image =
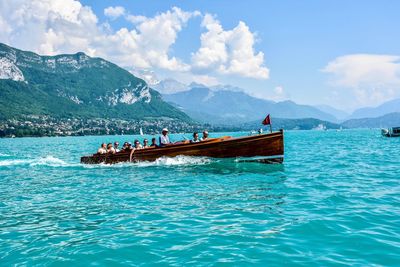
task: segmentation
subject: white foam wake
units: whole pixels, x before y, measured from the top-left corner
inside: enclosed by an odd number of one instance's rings
[[[32,161],[16,159],[11,159],[13,160],[4,160],[0,161],[0,166],[6,166],[21,165],[28,164]]]
[[[62,166],[69,166],[72,164],[67,163],[64,161],[55,157],[51,156],[46,156],[48,157],[41,158],[31,163],[30,162],[30,166],[51,166],[55,167]]]
[[[162,157],[153,162],[142,162],[136,163],[136,165],[145,167],[150,166],[166,166],[187,165],[202,165],[210,163],[211,161],[209,158],[203,157],[179,156],[171,158],[172,157]]]
[[[66,166],[70,166],[74,165],[52,156],[46,156],[48,157],[44,157],[33,159],[15,159],[1,160],[0,162],[0,166],[13,166],[19,165],[40,166],[49,166],[53,167]]]
[[[114,168],[137,167],[141,167],[164,166],[168,166],[191,165],[202,165],[207,164],[211,162],[211,158],[201,157],[182,156],[172,157],[162,157],[154,161],[143,161],[134,163],[126,162],[119,163],[113,164],[96,164],[92,165],[90,164],[86,165],[85,163],[81,165],[85,168]]]

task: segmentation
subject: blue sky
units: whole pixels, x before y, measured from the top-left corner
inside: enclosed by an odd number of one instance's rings
[[[359,107],[377,105],[390,99],[400,97],[400,8],[400,1],[217,1],[146,1],[108,0],[104,1],[82,0],[79,8],[75,0],[65,0],[56,4],[48,3],[48,11],[43,8],[40,18],[47,15],[43,22],[25,20],[25,27],[35,23],[41,23],[43,31],[36,33],[29,44],[20,37],[27,28],[12,28],[5,34],[0,34],[0,41],[44,54],[50,54],[80,50],[96,56],[102,56],[129,69],[153,69],[159,78],[171,77],[186,82],[194,81],[212,84],[229,84],[243,88],[247,92],[255,96],[277,100],[289,99],[302,104],[327,104],[349,111]],[[8,8],[15,11],[22,8],[0,0],[3,12],[0,25],[12,25],[14,17],[5,13]],[[152,25],[157,17],[162,19],[160,24],[171,23],[173,31],[164,35],[166,29],[158,31]],[[222,38],[221,45],[226,48],[228,61],[223,57],[216,60],[220,53],[216,50],[215,41]],[[251,60],[240,60],[244,57],[239,50],[244,50]],[[202,43],[201,37],[210,32],[206,43]],[[154,55],[140,57],[154,49]],[[65,20],[71,25],[66,28],[60,20]],[[32,3],[32,13],[39,12]],[[67,11],[77,17],[72,20]],[[212,31],[220,28],[218,34]],[[127,45],[119,47],[124,41]],[[158,61],[157,56],[165,59]],[[139,44],[130,44],[130,40]],[[59,19],[54,19],[54,12]],[[58,2],[48,0],[42,2]],[[42,32],[44,37],[38,38]],[[136,32],[142,35],[137,37]],[[91,34],[98,31],[102,33]]]

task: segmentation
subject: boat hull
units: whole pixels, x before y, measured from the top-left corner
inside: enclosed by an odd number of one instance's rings
[[[382,136],[389,137],[400,137],[400,127],[394,127],[396,128],[382,129],[381,128],[381,132]]]
[[[133,152],[121,152],[114,154],[94,154],[90,156],[85,156],[81,158],[81,163],[90,164],[96,164],[103,163],[110,164],[122,162],[154,161],[161,157],[192,156],[196,156],[216,158],[236,158],[242,161],[255,161],[267,163],[282,163],[284,152],[283,131],[266,134],[235,138],[227,137],[217,138],[202,142],[196,143],[188,143],[176,144],[164,147],[140,149]]]

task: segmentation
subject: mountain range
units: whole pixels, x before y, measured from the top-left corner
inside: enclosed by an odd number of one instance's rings
[[[155,119],[161,119],[192,123],[196,121],[218,125],[236,126],[261,120],[268,113],[285,127],[305,129],[312,128],[321,123],[327,125],[332,122],[332,128],[337,127],[337,121],[343,121],[343,127],[373,127],[394,126],[398,124],[400,116],[400,99],[391,100],[376,107],[358,109],[351,114],[328,106],[319,106],[301,105],[291,101],[277,102],[253,97],[236,87],[222,85],[210,87],[194,83],[186,85],[173,79],[160,81],[153,79],[150,85],[144,80],[110,62],[103,59],[90,57],[83,53],[52,56],[41,56],[32,52],[22,51],[0,43],[0,121],[31,116],[49,116],[55,118],[75,118],[90,119],[97,118],[153,121]],[[151,78],[151,73],[144,73]]]
[[[162,93],[164,99],[177,107],[198,121],[219,125],[233,125],[250,122],[254,120],[260,120],[268,113],[275,118],[296,120],[297,119],[311,118],[323,121],[325,125],[332,122],[336,125],[341,122],[343,126],[352,128],[359,127],[379,127],[397,125],[397,117],[400,113],[400,99],[391,100],[376,107],[371,107],[358,109],[351,113],[346,112],[327,105],[319,105],[315,106],[305,105],[301,105],[289,100],[278,102],[257,98],[249,95],[240,88],[229,86],[215,86],[209,87],[199,84],[195,84],[185,85],[172,79],[164,81],[159,81],[153,86]],[[363,119],[357,121],[354,119]]]
[[[400,112],[400,99],[395,99],[386,102],[376,107],[372,107],[362,108],[356,110],[347,118],[350,119],[371,118],[374,118],[382,116],[386,114]]]
[[[387,128],[391,127],[400,126],[400,112],[392,112],[394,113],[390,113],[377,117],[371,118],[367,118],[351,119],[346,121],[342,123],[343,126],[349,128]]]
[[[26,115],[43,115],[62,118],[69,117],[92,118],[108,118],[141,119],[162,118],[177,119],[183,121],[193,121],[186,114],[173,106],[163,101],[160,94],[149,87],[145,81],[136,77],[126,70],[112,63],[100,58],[92,58],[83,53],[78,53],[70,55],[44,56],[29,52],[19,50],[0,43],[0,119],[7,119],[20,117]]]
[[[336,121],[335,117],[314,107],[306,105],[299,105],[292,101],[287,101],[277,102],[253,97],[239,90],[235,91],[218,88],[218,90],[197,84],[190,86],[189,90],[170,94],[163,94],[163,99],[174,104],[195,119],[204,122],[219,124],[226,124],[228,125],[260,119],[268,113],[274,117],[291,119],[310,118],[314,118],[327,121]]]

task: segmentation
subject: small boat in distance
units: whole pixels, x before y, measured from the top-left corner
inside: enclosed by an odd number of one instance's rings
[[[81,157],[81,163],[88,164],[97,164],[101,163],[112,164],[122,162],[154,161],[162,157],[191,156],[218,158],[229,158],[236,159],[240,161],[245,161],[267,163],[282,163],[284,154],[283,130],[265,134],[233,138],[235,137],[226,136],[217,138],[211,138],[205,141],[196,143],[192,143],[188,140],[183,141],[162,147],[153,147],[128,151],[124,151],[113,154],[96,154]]]
[[[144,135],[143,132],[142,128],[140,128],[140,135],[143,136]]]
[[[392,127],[394,128],[382,129],[381,130],[381,134],[386,137],[400,137],[400,127]]]
[[[320,124],[317,126],[311,129],[313,130],[324,131],[328,130],[327,129],[325,125],[321,123],[322,124]]]

